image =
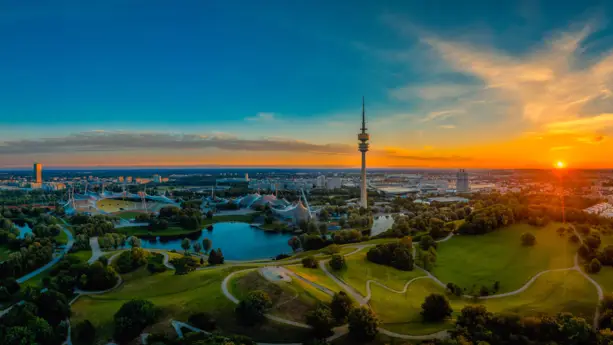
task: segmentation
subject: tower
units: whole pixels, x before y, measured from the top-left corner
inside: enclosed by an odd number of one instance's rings
[[[363,96],[362,113],[362,124],[361,131],[358,135],[359,144],[358,145],[358,150],[362,153],[361,161],[361,165],[360,198],[360,205],[365,208],[367,207],[367,196],[366,173],[366,153],[370,147],[368,142],[370,138],[368,133],[366,131],[367,129],[365,123],[365,113],[364,98]]]
[[[42,171],[43,167],[41,163],[34,163],[33,167],[34,173],[35,182],[38,183],[42,183]]]
[[[459,193],[466,193],[470,191],[469,183],[468,174],[464,169],[461,169],[457,172],[456,177],[456,192]]]

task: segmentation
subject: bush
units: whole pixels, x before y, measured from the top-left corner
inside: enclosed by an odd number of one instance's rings
[[[408,271],[413,270],[414,266],[413,257],[411,252],[412,248],[408,247],[401,243],[397,242],[398,243],[390,243],[378,245],[367,252],[367,259],[374,263],[390,266],[401,270]]]
[[[336,244],[332,244],[324,248],[323,252],[326,254],[330,255],[337,254],[340,252],[341,248]]]
[[[225,260],[222,252],[220,248],[216,249],[218,250],[211,250],[209,254],[208,261],[209,264],[212,265],[223,264]]]
[[[146,264],[148,260],[149,255],[150,254],[143,249],[138,247],[135,247],[130,250],[122,252],[117,259],[114,264],[115,267],[119,273],[127,273],[133,271],[138,268]]]
[[[521,235],[521,242],[523,246],[533,246],[536,242],[536,238],[533,234],[529,232],[526,232]]]
[[[216,321],[212,315],[208,313],[204,312],[201,312],[190,315],[188,319],[188,323],[200,329],[210,332],[214,331],[216,328]]]
[[[353,301],[345,292],[341,291],[334,294],[332,301],[330,305],[332,315],[339,325],[340,324],[345,323],[349,314],[353,307]]]
[[[246,298],[239,303],[235,310],[238,319],[242,324],[250,326],[254,325],[263,321],[265,312],[272,307],[272,302],[269,296],[265,291],[257,290],[249,293]]]
[[[309,256],[302,259],[302,263],[303,267],[308,268],[316,268],[317,266],[317,262],[313,256]]]
[[[572,243],[579,243],[580,239],[579,238],[576,234],[573,233],[569,238],[569,241]]]
[[[175,267],[175,275],[184,275],[189,273],[193,271],[198,267],[198,263],[193,258],[188,256],[184,256],[184,257],[174,259],[169,262]]]
[[[590,273],[596,273],[600,272],[602,266],[599,260],[595,258],[587,265],[587,271]]]
[[[437,244],[431,236],[427,235],[426,236],[422,236],[419,241],[419,245],[422,250],[427,250],[431,247],[437,248]]]
[[[373,340],[378,333],[379,321],[374,313],[369,308],[363,307],[355,308],[349,313],[348,319],[349,335],[353,340],[359,342],[365,342]]]
[[[346,267],[346,264],[345,259],[343,256],[336,254],[334,255],[333,255],[330,261],[330,265],[332,269],[337,270],[337,271],[342,269]]]
[[[76,325],[74,329],[74,335],[76,339],[79,343],[86,344],[93,344],[94,340],[95,340],[96,330],[93,324],[88,320],[84,320]]]
[[[311,311],[306,314],[306,323],[312,327],[313,331],[313,335],[317,338],[324,338],[328,337],[333,334],[332,329],[334,325],[334,320],[332,316],[331,312],[329,308],[323,306],[319,306],[314,310]]]
[[[450,317],[453,311],[450,305],[448,299],[444,295],[438,294],[433,293],[426,297],[425,301],[422,305],[422,310],[421,314],[425,321],[430,322],[438,322],[443,320],[448,317]]]
[[[123,342],[128,342],[141,334],[143,329],[149,325],[154,323],[160,313],[159,309],[154,306],[150,301],[142,300],[131,300],[131,301],[124,303],[114,316],[114,339]]]

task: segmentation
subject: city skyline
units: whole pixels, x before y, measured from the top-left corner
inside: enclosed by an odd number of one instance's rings
[[[355,136],[362,94],[368,99],[369,131],[373,138],[368,155],[368,168],[551,168],[555,162],[564,161],[569,168],[612,168],[613,100],[612,6],[603,2],[567,3],[527,1],[491,7],[486,1],[466,4],[388,1],[384,4],[361,3],[299,3],[288,6],[281,2],[228,4],[188,1],[180,8],[159,2],[117,1],[83,4],[76,1],[62,1],[52,6],[4,5],[0,15],[0,29],[12,33],[0,58],[0,84],[8,86],[0,94],[0,168],[28,168],[40,161],[47,167],[319,167],[360,168],[360,157]]]

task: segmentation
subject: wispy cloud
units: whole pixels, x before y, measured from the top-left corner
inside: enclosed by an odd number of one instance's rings
[[[563,151],[573,149],[573,146],[558,146],[556,147],[552,147],[551,146],[550,151]]]
[[[440,125],[439,128],[444,129],[454,129],[457,127],[454,125]]]
[[[390,96],[396,99],[403,100],[411,100],[417,98],[428,101],[455,98],[471,93],[473,91],[474,87],[466,85],[454,84],[442,84],[440,85],[412,86],[407,86],[393,89],[389,91]]]
[[[257,113],[255,116],[244,118],[248,121],[268,122],[271,121],[275,120],[276,116],[276,114],[271,112],[259,112],[261,113]]]
[[[613,113],[607,113],[589,117],[578,118],[572,120],[553,122],[546,125],[546,127],[549,131],[559,133],[573,133],[580,132],[599,131],[613,127]]]
[[[425,154],[422,152],[407,152],[400,150],[388,149],[384,151],[388,158],[397,159],[417,161],[440,162],[461,162],[470,161],[474,159],[472,157],[468,157],[456,155],[437,155],[429,152]],[[425,151],[431,151],[430,149]]]
[[[0,142],[0,155],[14,155],[52,153],[94,152],[108,151],[143,150],[194,150],[211,148],[234,151],[306,152],[328,154],[347,154],[356,152],[354,146],[339,144],[317,144],[289,139],[278,138],[242,139],[227,135],[176,134],[144,132],[115,132],[97,131],[78,133],[62,137],[50,138],[45,138],[37,140],[17,140]]]
[[[436,111],[428,113],[428,115],[420,120],[422,122],[427,122],[435,120],[442,120],[447,119],[453,116],[464,113],[464,110],[458,109],[454,109],[450,110]]]

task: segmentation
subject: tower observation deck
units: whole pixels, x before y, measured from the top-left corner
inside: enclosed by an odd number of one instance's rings
[[[358,135],[358,149],[362,154],[361,167],[360,196],[360,205],[365,208],[367,207],[367,195],[366,172],[366,153],[369,149],[369,144],[368,142],[370,138],[369,134],[366,132],[367,130],[365,122],[365,111],[364,98],[363,96],[362,113],[362,124],[361,131]]]

